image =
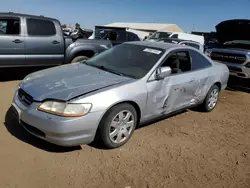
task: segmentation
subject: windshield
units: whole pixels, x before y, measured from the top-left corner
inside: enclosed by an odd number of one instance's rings
[[[86,61],[85,60],[85,64],[99,68],[106,71],[114,73],[119,75],[137,79],[139,79],[146,75],[165,52],[163,49],[147,47],[145,46],[130,44],[121,44],[103,52],[96,56]]]
[[[165,32],[156,32],[152,34],[148,39],[153,39],[168,38],[169,37],[171,33]]]
[[[108,32],[112,30],[113,29],[97,29],[96,28],[95,32],[94,36],[95,34],[95,39],[102,39]]]

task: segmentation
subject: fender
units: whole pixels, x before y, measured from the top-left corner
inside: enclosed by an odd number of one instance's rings
[[[73,58],[74,58],[77,53],[87,51],[93,51],[94,53],[94,54],[103,52],[104,51],[108,49],[109,48],[106,48],[100,44],[96,45],[98,44],[84,44],[82,45],[83,44],[76,46],[71,46],[71,45],[66,49],[65,54],[65,64],[66,64],[70,63]]]

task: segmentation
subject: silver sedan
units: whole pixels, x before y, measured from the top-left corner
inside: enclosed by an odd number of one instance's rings
[[[226,88],[229,75],[229,70],[225,65],[214,62],[197,50],[191,47],[165,43],[145,42],[131,42],[118,45],[87,60],[78,63],[51,68],[30,74],[21,81],[15,93],[12,105],[20,123],[28,132],[42,139],[58,145],[67,146],[86,144],[98,139],[108,148],[120,147],[129,140],[137,126],[155,118],[198,105],[208,112],[214,109],[218,101],[220,91]]]

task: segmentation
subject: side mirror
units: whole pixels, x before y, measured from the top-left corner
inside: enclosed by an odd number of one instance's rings
[[[165,78],[166,77],[170,76],[172,71],[171,72],[171,68],[167,66],[168,67],[161,67],[156,70],[156,75],[155,73],[156,80],[160,80]]]

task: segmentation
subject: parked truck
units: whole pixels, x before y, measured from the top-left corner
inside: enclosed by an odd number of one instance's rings
[[[10,13],[0,13],[0,27],[7,28],[0,31],[0,67],[10,67],[33,66],[47,66],[58,65],[77,62],[91,57],[103,51],[112,47],[117,41],[101,39],[99,40],[80,39],[74,40],[74,39],[65,37],[60,23],[57,19],[40,16],[13,13],[9,12]],[[119,43],[131,40],[127,38]]]
[[[232,81],[233,85],[246,87],[250,88],[250,20],[244,19],[236,19],[232,20],[225,20],[221,22],[215,27],[217,32],[217,38],[220,45],[216,48],[207,49],[205,53],[213,60],[227,65],[230,71],[230,81]]]

